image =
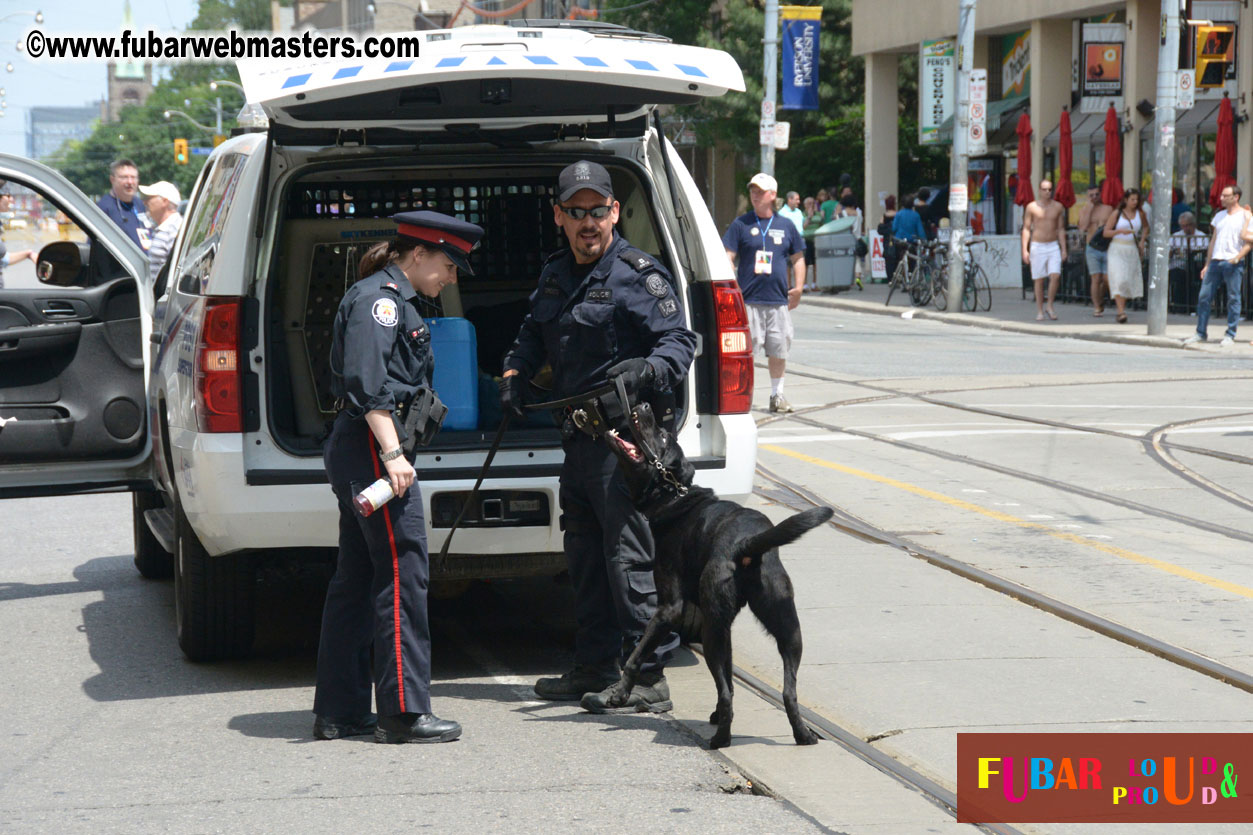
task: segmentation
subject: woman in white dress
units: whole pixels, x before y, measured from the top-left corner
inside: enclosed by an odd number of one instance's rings
[[[1117,308],[1117,322],[1123,323],[1127,322],[1125,307],[1127,299],[1142,297],[1144,293],[1141,267],[1147,224],[1141,205],[1140,192],[1135,188],[1126,190],[1115,211],[1109,215],[1104,227],[1104,236],[1112,239],[1108,255],[1108,277],[1110,294],[1114,297]]]

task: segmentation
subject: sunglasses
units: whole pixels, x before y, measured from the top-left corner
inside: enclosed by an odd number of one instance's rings
[[[565,207],[558,203],[555,206],[561,211],[572,219],[578,221],[590,214],[594,219],[599,220],[605,218],[612,209],[612,205],[605,205],[597,206],[591,209],[587,209],[575,207]]]

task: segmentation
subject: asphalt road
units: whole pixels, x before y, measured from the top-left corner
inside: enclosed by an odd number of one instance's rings
[[[436,710],[466,724],[466,737],[453,745],[387,748],[353,741],[310,745],[313,657],[324,572],[273,569],[265,574],[257,658],[238,664],[192,665],[175,648],[170,584],[141,581],[130,565],[129,503],[124,495],[1,501],[0,683],[10,731],[0,735],[0,830],[28,832],[408,830],[425,825],[458,832],[531,830],[936,832],[971,831],[935,803],[830,742],[797,749],[782,714],[739,686],[733,740],[723,756],[703,750],[714,687],[700,660],[687,655],[669,673],[677,707],[669,717],[595,717],[530,698],[530,682],[569,664],[568,590],[553,581],[484,585],[434,607]],[[761,411],[760,463],[872,527],[1112,621],[1137,633],[1253,675],[1247,635],[1253,578],[1250,454],[1253,364],[1217,355],[1040,337],[806,307],[800,308],[786,394],[803,413],[779,421]],[[966,580],[903,551],[824,526],[782,551],[797,591],[805,639],[799,697],[808,708],[921,775],[954,789],[957,734],[964,731],[1252,731],[1249,693]],[[781,677],[774,644],[745,613],[735,627],[735,663],[771,684]],[[779,486],[761,477],[753,504],[778,520],[790,514]],[[1134,832],[1136,827],[1020,825],[1032,832]],[[1239,828],[1171,826],[1170,832],[1237,832]],[[761,368],[756,402],[764,405],[769,385]],[[785,800],[747,793],[748,780]]]

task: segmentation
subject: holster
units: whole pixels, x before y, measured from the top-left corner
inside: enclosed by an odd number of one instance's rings
[[[400,404],[393,413],[393,419],[401,445],[407,457],[412,457],[417,447],[424,447],[430,444],[439,431],[446,416],[448,410],[432,389],[421,387],[407,403]]]

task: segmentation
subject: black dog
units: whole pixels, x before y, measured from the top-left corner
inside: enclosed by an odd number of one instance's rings
[[[729,744],[732,715],[731,625],[745,603],[776,641],[784,667],[783,701],[797,744],[815,744],[818,738],[801,720],[796,697],[796,676],[802,652],[802,640],[791,581],[776,550],[832,517],[831,507],[815,507],[774,526],[764,514],[718,498],[711,489],[691,486],[694,472],[672,433],[659,428],[647,403],[633,408],[630,427],[604,434],[621,465],[635,506],[648,518],[655,541],[655,577],[659,607],[625,666],[609,700],[611,704],[625,704],[644,658],[681,619],[685,603],[699,608],[703,651],[717,687],[718,702],[709,722],[718,726],[710,747],[719,748]],[[626,438],[632,434],[639,445]]]

